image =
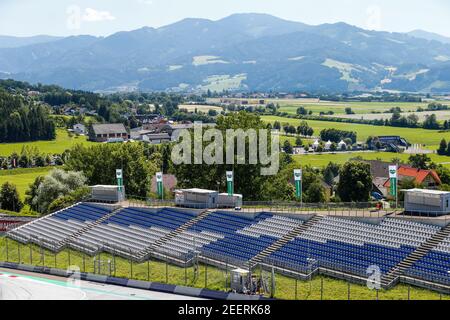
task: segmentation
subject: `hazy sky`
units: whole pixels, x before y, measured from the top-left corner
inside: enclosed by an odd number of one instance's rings
[[[404,32],[416,29],[422,29],[450,36],[450,1],[445,0],[282,0],[0,0],[0,35],[28,36],[40,34],[59,35],[74,35],[79,34],[108,35],[118,31],[137,29],[143,26],[157,27],[172,23],[187,17],[204,18],[216,20],[234,13],[246,13],[250,12],[267,13],[286,19],[311,24],[330,23],[342,21],[368,29]]]

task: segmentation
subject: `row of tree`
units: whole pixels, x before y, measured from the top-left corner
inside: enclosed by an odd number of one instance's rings
[[[350,139],[352,144],[356,143],[357,139],[357,133],[352,131],[348,131],[336,129],[332,128],[333,129],[325,129],[320,132],[320,134],[321,140],[325,141],[329,141],[333,142],[338,143],[343,140],[348,139]]]
[[[56,135],[55,126],[52,120],[49,116],[49,112],[45,107],[38,105],[34,105],[33,102],[26,102],[19,96],[15,96],[8,93],[6,91],[0,90],[0,143],[7,142],[17,142],[43,140],[50,140],[54,139]]]

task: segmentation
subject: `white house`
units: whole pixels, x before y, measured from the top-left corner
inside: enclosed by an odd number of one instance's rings
[[[73,125],[73,129],[74,133],[79,134],[86,134],[86,129],[85,125],[84,125],[80,123]]]
[[[312,145],[312,147],[315,151],[320,145],[320,144],[318,140],[316,140]]]

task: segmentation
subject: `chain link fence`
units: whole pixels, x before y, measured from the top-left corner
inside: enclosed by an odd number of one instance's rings
[[[132,279],[215,290],[230,291],[232,280],[231,276],[237,261],[230,260],[225,262],[216,260],[213,256],[203,256],[193,253],[177,257],[176,264],[161,256],[157,259],[152,256],[145,261],[139,262],[116,255],[113,250],[109,252],[99,251],[92,255],[87,254],[69,247],[59,252],[53,252],[36,243],[23,244],[3,236],[0,240],[0,261],[53,268],[65,270],[76,267],[82,272]],[[312,271],[307,277],[301,277],[294,274],[283,275],[269,265],[258,265],[252,266],[251,277],[264,283],[263,289],[260,293],[268,297],[292,300],[450,300],[450,296],[415,287],[413,283],[409,284],[401,284],[390,290],[370,290],[367,286],[356,284],[326,276],[318,275]]]

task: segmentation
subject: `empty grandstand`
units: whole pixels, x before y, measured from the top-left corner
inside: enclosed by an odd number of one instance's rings
[[[377,266],[381,272],[383,286],[388,287],[404,276],[425,283],[432,283],[444,291],[448,290],[450,275],[450,226],[419,222],[406,218],[387,217],[366,219],[325,216],[314,214],[289,214],[265,212],[248,213],[232,211],[199,210],[179,208],[115,207],[88,203],[81,203],[9,231],[8,236],[23,243],[35,242],[57,252],[67,246],[92,255],[105,251],[141,262],[152,256],[158,259],[167,259],[184,267],[196,259],[221,267],[225,264],[250,270],[256,267],[274,268],[303,276],[321,273],[339,272],[350,278],[363,279],[368,276],[368,267]]]

